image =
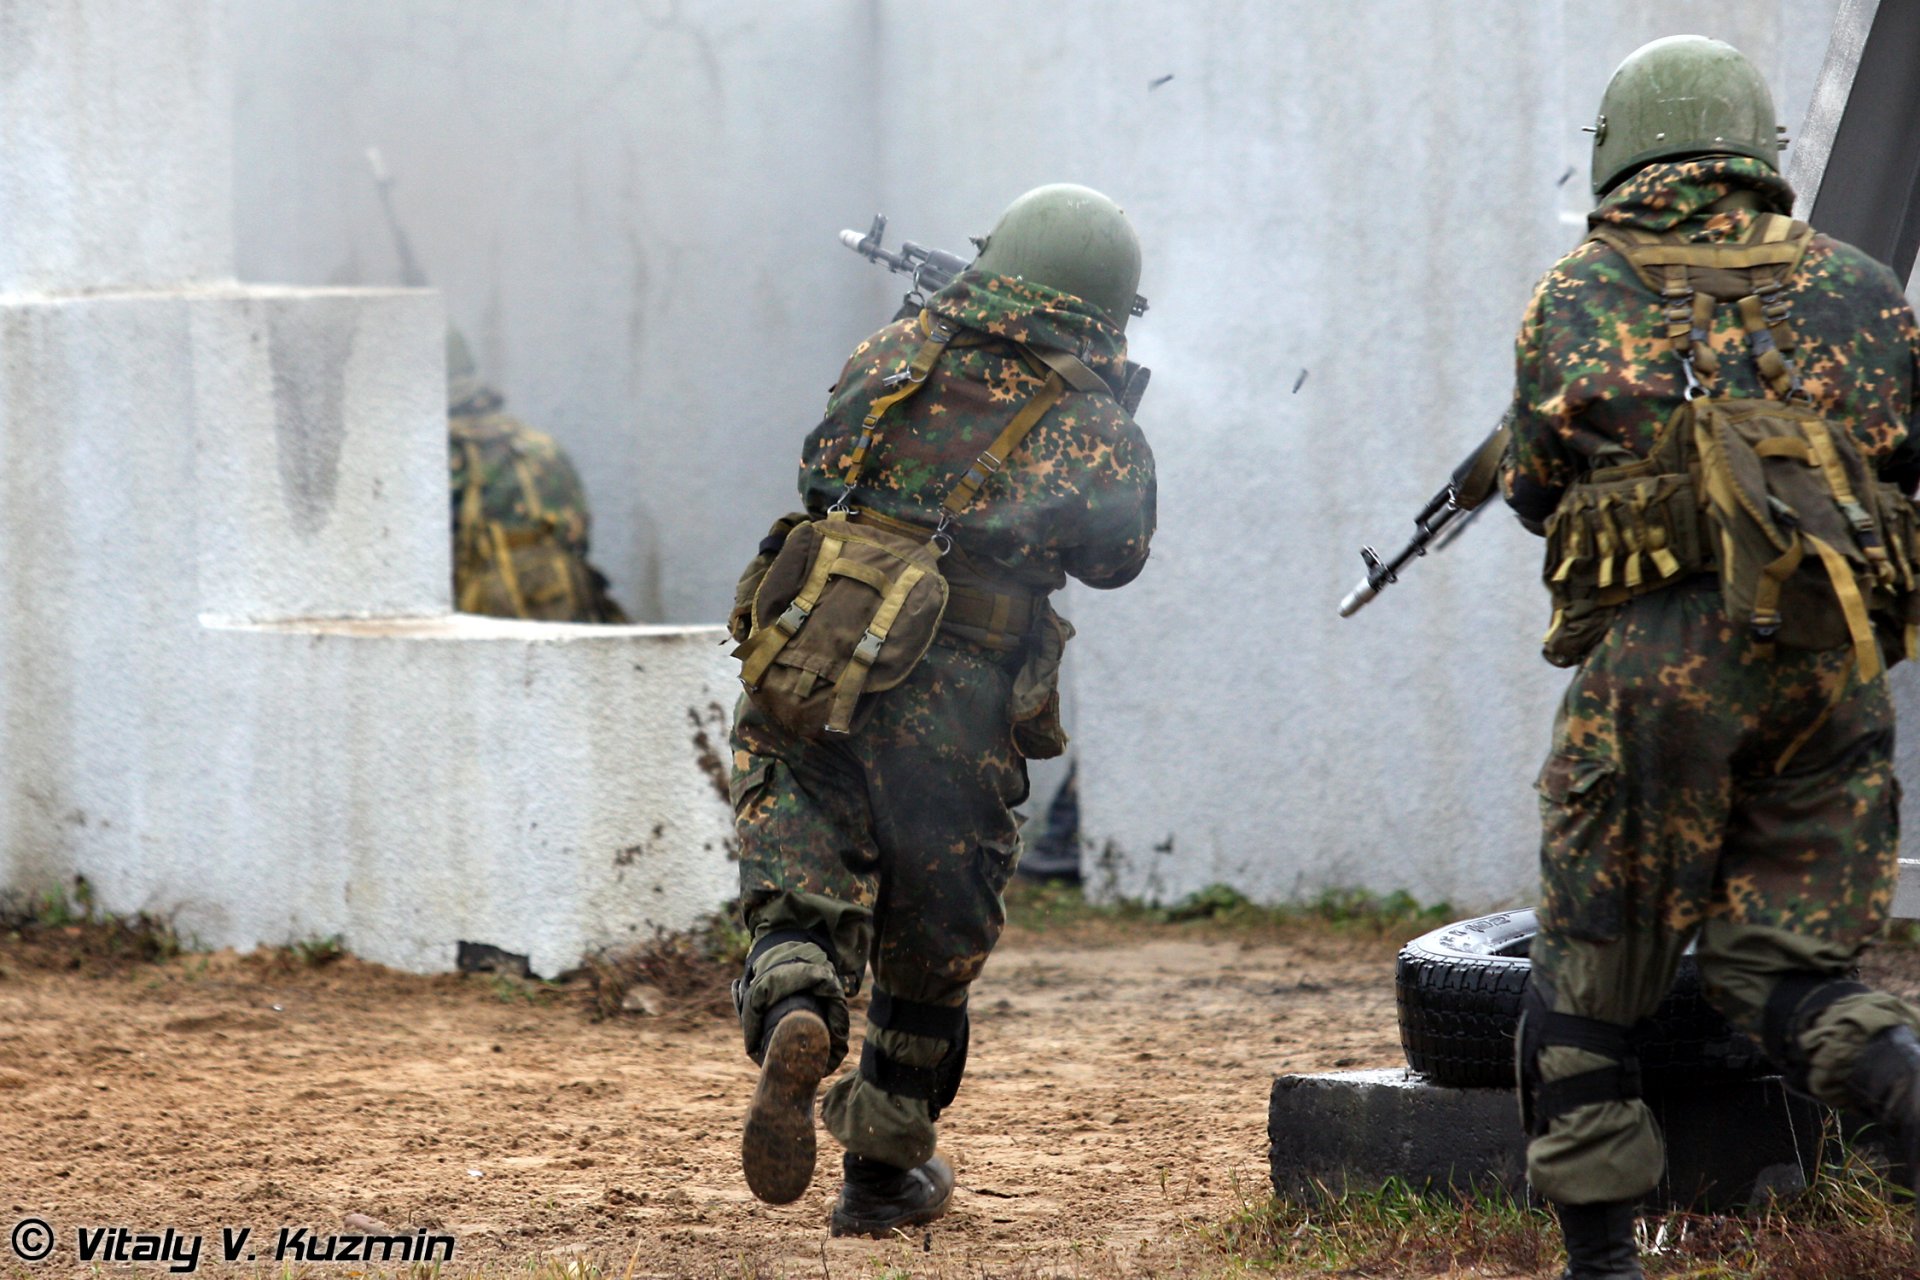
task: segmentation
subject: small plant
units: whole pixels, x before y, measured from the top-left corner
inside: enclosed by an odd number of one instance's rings
[[[290,949],[294,957],[300,964],[310,968],[320,968],[338,961],[346,954],[341,934],[336,933],[322,937],[317,936],[294,942]]]

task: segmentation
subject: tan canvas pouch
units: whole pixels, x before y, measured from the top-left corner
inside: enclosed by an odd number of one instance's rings
[[[844,513],[831,513],[824,519],[795,526],[761,580],[753,602],[753,633],[734,653],[742,662],[741,678],[754,705],[797,735],[808,739],[853,733],[869,714],[875,697],[905,680],[924,655],[938,631],[949,593],[935,550],[927,541],[851,521]]]

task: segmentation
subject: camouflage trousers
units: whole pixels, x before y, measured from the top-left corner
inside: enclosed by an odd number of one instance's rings
[[[1551,1010],[1626,1027],[1650,1014],[1668,990],[1682,951],[1695,939],[1705,995],[1736,1027],[1761,1039],[1769,996],[1790,975],[1844,976],[1887,919],[1897,870],[1898,786],[1892,775],[1893,713],[1884,677],[1863,686],[1854,678],[1850,650],[1760,652],[1725,617],[1711,581],[1653,593],[1626,605],[1566,690],[1538,787],[1543,821],[1541,926],[1531,948],[1535,982]],[[1638,1198],[1656,1186],[1665,1162],[1659,1131],[1645,1102],[1628,1099],[1588,1103],[1557,1116],[1528,1145],[1528,1175],[1537,1192],[1553,1201],[1575,1204]],[[1847,1103],[1845,1082],[1859,1049],[1873,1034],[1899,1024],[1920,1026],[1920,1010],[1881,992],[1841,997],[1800,1030],[1795,1046],[1810,1093],[1834,1105]],[[1555,1082],[1609,1066],[1611,1060],[1584,1048],[1549,1043],[1537,1053],[1538,1080]]]
[[[1012,676],[1005,660],[977,648],[934,644],[906,682],[880,697],[869,720],[846,740],[809,742],[796,738],[741,700],[732,733],[734,798],[744,921],[757,941],[777,932],[785,939],[756,954],[741,993],[741,1020],[749,1053],[758,1055],[765,1012],[790,995],[811,996],[826,1012],[836,1067],[847,1054],[850,1031],[847,1003],[870,960],[877,990],[896,1000],[961,1009],[1005,923],[1001,895],[1019,854],[1014,806],[1026,799],[1026,769],[1012,742],[1008,713]],[[829,1087],[822,1106],[825,1127],[849,1152],[904,1168],[921,1164],[935,1152],[938,1100],[882,1087],[884,1059],[912,1071],[942,1070],[957,1083],[966,1043],[868,1022],[861,1066]]]

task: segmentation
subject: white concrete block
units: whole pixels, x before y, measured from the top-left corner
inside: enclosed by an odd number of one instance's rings
[[[167,912],[203,944],[246,946],[338,933],[361,955],[414,969],[448,968],[461,938],[531,954],[541,973],[568,968],[591,948],[692,922],[732,894],[723,710],[736,687],[717,629],[591,628],[464,618],[203,626],[202,573],[226,601],[249,598],[231,551],[273,585],[286,579],[241,544],[255,535],[297,560],[291,499],[260,497],[289,482],[277,451],[340,424],[340,476],[385,479],[399,528],[409,484],[437,527],[430,576],[444,593],[445,452],[383,450],[356,437],[384,420],[365,406],[389,393],[413,408],[423,335],[436,333],[431,297],[410,294],[280,297],[252,292],[0,300],[0,653],[0,886],[36,891],[86,874],[107,910]],[[344,375],[343,418],[302,410],[283,423],[285,400],[263,393],[276,321],[318,351],[348,351],[358,340],[393,347],[392,364],[318,363]],[[334,552],[376,586],[380,565],[348,538]],[[350,506],[343,478],[333,510]]]
[[[232,79],[223,29],[206,0],[0,0],[0,249],[0,291],[70,291],[207,281],[233,276]]]
[[[201,610],[230,619],[408,616],[447,611],[451,592],[444,371],[444,316],[437,296],[423,291],[283,289],[253,287],[195,305],[194,341],[202,375],[197,382],[197,475],[203,519],[199,540]]]

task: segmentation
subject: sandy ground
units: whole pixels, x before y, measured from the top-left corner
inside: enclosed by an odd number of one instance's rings
[[[104,966],[17,943],[0,946],[0,1231],[29,1214],[54,1225],[57,1251],[39,1272],[75,1273],[74,1229],[107,1225],[205,1234],[202,1272],[212,1267],[221,1227],[249,1227],[263,1274],[280,1227],[336,1232],[351,1212],[408,1232],[422,1226],[457,1237],[456,1268],[527,1275],[538,1258],[580,1259],[622,1276],[1187,1275],[1222,1264],[1195,1230],[1265,1192],[1265,1102],[1276,1071],[1397,1064],[1390,942],[1319,929],[1250,942],[1160,927],[1089,940],[1011,931],[976,990],[974,1049],[965,1091],[943,1124],[942,1142],[962,1185],[950,1216],[909,1242],[827,1240],[825,1222],[838,1183],[837,1153],[826,1139],[816,1185],[794,1206],[767,1208],[749,1197],[737,1169],[738,1124],[755,1076],[730,1021],[691,1005],[595,1023],[582,991],[548,991],[489,976],[413,978],[345,959],[315,968],[287,956],[192,955],[153,964]]]

